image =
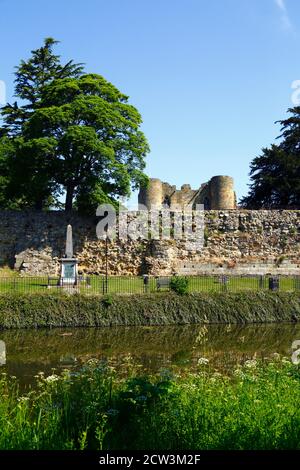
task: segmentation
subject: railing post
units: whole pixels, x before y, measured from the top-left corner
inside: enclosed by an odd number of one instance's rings
[[[148,293],[149,287],[149,276],[147,275],[143,275],[143,279],[144,291],[146,293]]]
[[[269,290],[276,291],[280,290],[279,289],[280,284],[279,282],[279,278],[274,276],[273,276],[269,278]]]

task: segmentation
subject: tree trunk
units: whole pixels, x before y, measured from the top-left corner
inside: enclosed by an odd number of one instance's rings
[[[72,211],[73,200],[74,194],[74,185],[67,185],[66,192],[65,209],[66,212],[71,211]]]

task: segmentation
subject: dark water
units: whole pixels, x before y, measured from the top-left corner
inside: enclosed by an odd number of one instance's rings
[[[41,371],[51,375],[53,367],[58,372],[66,368],[76,368],[91,358],[108,360],[112,365],[121,370],[128,358],[135,363],[140,364],[147,370],[153,372],[162,368],[189,369],[195,368],[200,357],[206,357],[214,367],[222,369],[232,366],[254,357],[258,358],[270,356],[274,351],[290,358],[292,351],[291,347],[294,340],[300,340],[300,324],[267,324],[243,326],[210,325],[155,327],[122,327],[91,329],[85,328],[69,329],[0,331],[0,341],[4,341],[6,348],[6,363],[0,366],[0,372],[6,372],[17,377],[24,386],[34,383],[34,375]]]

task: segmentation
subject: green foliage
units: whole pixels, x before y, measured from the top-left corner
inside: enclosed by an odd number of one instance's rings
[[[8,193],[8,189],[11,179],[9,166],[8,161],[11,161],[14,153],[14,149],[12,143],[7,137],[3,137],[0,141],[0,207],[7,209],[14,208],[14,201],[9,200]]]
[[[170,281],[170,289],[176,293],[180,295],[184,295],[188,293],[189,283],[189,282],[188,278],[184,277],[177,276],[173,276]]]
[[[108,307],[112,305],[114,300],[114,297],[112,295],[108,294],[104,296],[103,295],[102,302],[105,307]]]
[[[240,293],[218,292],[191,294],[182,296],[167,292],[138,295],[114,295],[112,304],[108,308],[102,300],[103,296],[95,295],[66,294],[53,292],[45,293],[31,293],[25,294],[12,292],[0,295],[0,328],[70,327],[84,326],[89,327],[118,326],[157,325],[210,323],[240,323],[289,322],[296,319],[300,322],[300,298],[297,292],[274,292],[264,291],[259,292],[249,291]]]
[[[58,43],[53,38],[46,38],[42,47],[31,52],[31,57],[26,61],[22,60],[20,64],[16,69],[15,94],[22,101],[8,104],[1,108],[1,112],[3,120],[3,126],[0,130],[0,155],[2,155],[2,166],[0,157],[1,174],[6,174],[6,181],[0,180],[0,207],[17,209],[27,207],[46,208],[54,204],[59,190],[59,186],[53,177],[55,164],[53,150],[53,140],[49,141],[42,132],[36,139],[30,139],[26,130],[28,122],[40,106],[45,87],[55,79],[69,77],[79,77],[83,70],[81,64],[76,64],[72,61],[62,65],[59,57],[53,53],[53,47]]]
[[[98,204],[105,202],[114,202],[121,196],[128,196],[131,190],[145,183],[147,179],[143,172],[145,165],[144,159],[149,149],[147,141],[140,129],[142,121],[140,114],[128,101],[128,97],[98,74],[83,74],[82,64],[74,64],[72,60],[63,66],[60,62],[59,56],[54,55],[52,49],[56,42],[52,39],[46,39],[43,47],[32,52],[32,57],[17,68],[16,79],[16,95],[27,103],[21,106],[16,103],[4,106],[1,111],[5,126],[0,131],[0,165],[3,169],[4,178],[0,190],[4,195],[0,199],[16,203],[20,208],[25,207],[47,208],[59,203],[59,196],[66,194],[65,210],[71,210],[74,202],[79,211],[93,214]]]
[[[46,38],[42,47],[35,50],[31,51],[31,57],[26,61],[22,60],[20,64],[16,69],[15,77],[15,95],[22,100],[20,105],[16,102],[12,104],[8,104],[1,108],[1,112],[4,122],[0,135],[21,136],[24,134],[27,120],[31,117],[33,112],[40,106],[44,88],[55,79],[62,79],[68,77],[76,77],[80,76],[83,70],[82,64],[75,64],[72,60],[65,64],[61,64],[60,56],[53,54],[53,47],[59,43],[52,38]]]
[[[47,87],[44,95],[43,108],[37,111],[28,124],[28,131],[32,138],[37,137],[36,133],[45,132],[49,138],[55,138],[56,159],[58,166],[56,176],[57,183],[66,190],[66,210],[71,209],[74,197],[78,197],[78,206],[84,208],[83,202],[96,205],[107,198],[114,199],[120,196],[129,196],[131,187],[137,188],[144,180],[144,158],[148,150],[148,143],[139,128],[142,121],[139,113],[134,107],[128,104],[128,98],[120,92],[111,84],[98,74],[88,74],[76,79],[69,79],[57,80]],[[89,198],[85,199],[88,193]]]
[[[98,206],[102,204],[110,204],[114,206],[117,212],[119,206],[116,200],[110,197],[105,191],[99,182],[95,182],[94,186],[82,186],[78,192],[74,206],[80,214],[94,216],[96,212]]]
[[[277,267],[281,267],[280,266],[286,258],[286,256],[284,255],[282,255],[277,258],[275,263]]]
[[[172,376],[172,372],[165,371],[155,376],[140,376],[129,363],[124,363],[122,376],[116,374],[114,369],[94,360],[90,361],[78,372],[64,371],[61,376],[53,375],[46,377],[40,372],[35,388],[22,396],[14,379],[2,375],[0,381],[0,420],[1,424],[0,449],[86,449],[95,450],[110,449],[201,450],[300,449],[300,368],[278,355],[270,361],[249,360],[226,375],[212,369],[205,357],[199,360],[199,373]]]
[[[288,119],[279,121],[282,126],[280,138],[283,139],[279,145],[271,145],[271,148],[262,148],[262,154],[254,159],[250,166],[250,173],[251,181],[249,194],[241,202],[244,207],[252,209],[267,208],[295,208],[300,206],[300,156],[299,151],[300,129],[300,107],[296,107],[288,110],[291,115]]]
[[[205,226],[204,231],[204,245],[206,248],[208,244],[208,240],[210,236],[210,234],[209,230],[207,226]]]

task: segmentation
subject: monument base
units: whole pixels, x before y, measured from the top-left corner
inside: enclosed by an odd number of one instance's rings
[[[73,286],[77,285],[78,273],[78,260],[74,258],[63,258],[60,260],[61,264],[61,271],[59,281],[59,285],[63,287],[64,286]]]

